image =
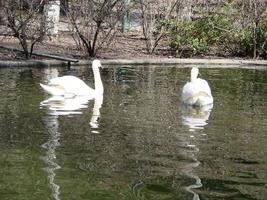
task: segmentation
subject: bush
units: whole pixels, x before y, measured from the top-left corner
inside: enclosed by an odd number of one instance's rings
[[[196,19],[195,20],[183,22],[178,19],[172,19],[165,22],[166,24],[170,41],[170,46],[179,56],[196,55],[205,53],[211,49],[211,47],[215,47],[223,52],[224,55],[229,54],[233,56],[247,56],[255,58],[261,57],[266,58],[267,56],[267,21],[264,15],[257,17],[245,16],[241,14],[242,8],[237,7],[224,6],[217,9],[213,9],[196,11],[194,15]]]
[[[250,23],[243,27],[239,27],[233,30],[228,40],[228,46],[230,50],[231,48],[232,53],[239,56],[248,56],[256,58],[262,57],[265,58],[267,57],[267,24],[262,22],[261,22],[257,24],[253,23]]]
[[[218,45],[223,44],[225,39],[226,39],[230,29],[232,28],[232,21],[225,13],[227,9],[222,9],[218,11],[211,11],[199,12],[195,14],[199,17],[193,21],[183,22],[177,19],[172,19],[167,22],[169,33],[170,41],[170,47],[176,51],[179,54],[183,56],[183,51],[186,49],[190,51],[194,55],[204,53],[209,50],[212,45],[216,44]]]

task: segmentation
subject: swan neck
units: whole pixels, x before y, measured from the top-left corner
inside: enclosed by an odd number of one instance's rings
[[[95,84],[95,92],[98,94],[103,94],[103,90],[104,91],[102,82],[99,70],[99,68],[95,68],[93,67],[94,80]]]
[[[195,82],[193,81],[197,80],[198,74],[198,69],[197,68],[193,68],[191,71],[191,82]]]

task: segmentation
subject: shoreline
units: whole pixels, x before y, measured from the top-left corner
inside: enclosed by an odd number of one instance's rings
[[[103,65],[154,65],[159,66],[157,65],[169,66],[178,65],[181,67],[185,67],[195,65],[202,65],[199,67],[234,68],[238,68],[267,69],[267,60],[253,60],[231,59],[194,59],[164,58],[139,58],[137,59],[100,59]],[[11,61],[7,60],[7,61],[0,60],[0,68],[12,67],[34,67],[38,68],[47,67],[67,67],[69,62],[47,59],[43,59],[41,60],[27,60]],[[91,60],[79,60],[79,63],[71,63],[71,67],[86,65],[91,65]]]

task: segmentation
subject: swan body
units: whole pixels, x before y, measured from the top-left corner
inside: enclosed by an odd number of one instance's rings
[[[214,103],[213,102],[213,98],[211,92],[211,90],[207,81],[200,78],[197,78],[199,71],[199,69],[195,67],[193,67],[191,71],[191,78],[190,82],[186,83],[183,88],[182,93],[182,102],[189,105],[202,106],[210,104]]]
[[[98,95],[102,95],[104,90],[99,70],[99,67],[101,67],[101,62],[98,60],[94,60],[92,63],[93,74],[94,74],[95,89],[90,88],[85,82],[78,78],[74,76],[68,76],[58,77],[50,79],[48,85],[42,84],[39,85],[48,93],[54,96],[74,97],[75,96],[91,96],[93,97]]]

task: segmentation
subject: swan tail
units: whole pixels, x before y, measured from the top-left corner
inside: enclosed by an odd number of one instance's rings
[[[210,97],[199,97],[196,101],[194,105],[200,106],[204,106],[209,105],[213,103],[213,99]]]
[[[210,104],[214,103],[213,102],[213,97],[211,96],[212,95],[205,92],[201,91],[197,93],[195,93],[195,94],[188,97],[184,100],[185,103],[191,105],[202,106]]]
[[[55,86],[51,86],[45,85],[40,83],[40,86],[48,93],[52,95],[57,95],[55,96],[64,95],[64,90],[61,88]]]

